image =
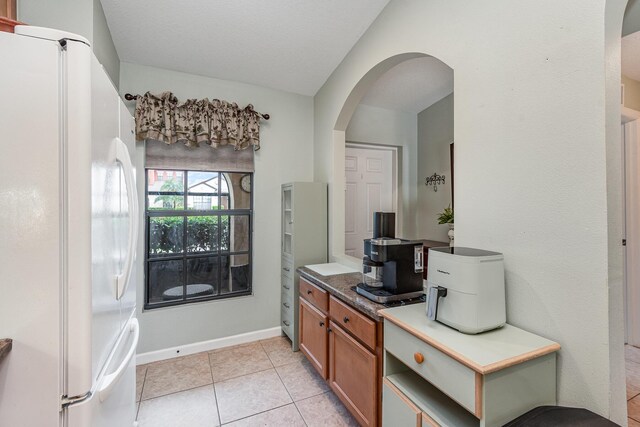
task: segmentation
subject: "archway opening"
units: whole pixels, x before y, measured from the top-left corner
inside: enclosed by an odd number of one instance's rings
[[[438,224],[437,214],[452,204],[452,166],[454,74],[453,69],[439,59],[423,53],[412,52],[393,56],[377,64],[362,77],[350,92],[337,118],[333,135],[334,190],[331,195],[331,257],[359,268],[362,258],[363,239],[371,237],[374,211],[391,211],[396,213],[396,237],[440,241],[447,245],[449,226]],[[439,183],[427,185],[426,178],[435,174],[440,178]]]

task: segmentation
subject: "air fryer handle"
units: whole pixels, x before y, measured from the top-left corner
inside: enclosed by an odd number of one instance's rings
[[[427,302],[427,317],[432,320],[437,320],[437,314],[439,299],[447,296],[447,288],[439,286],[433,286],[428,289]]]

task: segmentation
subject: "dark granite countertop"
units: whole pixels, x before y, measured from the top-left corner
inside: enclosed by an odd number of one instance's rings
[[[377,321],[382,321],[382,317],[378,315],[378,311],[386,308],[384,305],[373,302],[366,298],[359,295],[351,288],[362,281],[362,274],[358,272],[324,276],[312,270],[305,267],[300,267],[296,270],[301,276],[322,288],[342,301]]]
[[[0,362],[3,362],[2,361],[12,348],[12,340],[10,339],[0,339]]]

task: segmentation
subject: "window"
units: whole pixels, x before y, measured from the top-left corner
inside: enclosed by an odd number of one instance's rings
[[[215,171],[196,171],[147,169],[146,198],[146,285],[145,308],[151,308],[251,294],[251,256],[252,192],[243,190],[241,184],[242,177],[247,174]]]

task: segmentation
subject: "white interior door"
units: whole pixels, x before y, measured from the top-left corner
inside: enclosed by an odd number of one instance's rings
[[[625,158],[624,163],[625,219],[624,223],[626,244],[625,249],[625,269],[626,329],[627,343],[636,346],[640,346],[640,128],[640,119],[623,124],[623,134]]]
[[[377,211],[396,212],[395,197],[397,182],[395,178],[396,172],[394,151],[390,149],[362,148],[354,146],[347,146],[345,153],[345,249],[346,255],[363,258],[363,240],[372,237],[373,227],[373,213]]]

